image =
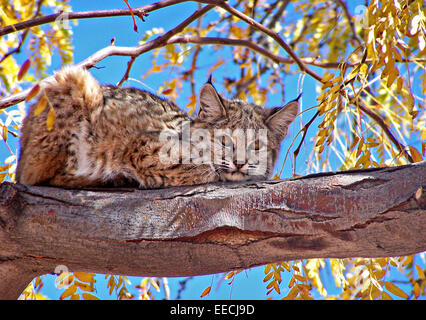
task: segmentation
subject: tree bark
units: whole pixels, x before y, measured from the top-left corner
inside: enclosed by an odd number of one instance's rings
[[[142,276],[185,276],[215,273],[256,266],[279,261],[313,258],[381,257],[408,255],[426,250],[426,233],[424,227],[426,219],[426,161],[406,166],[316,174],[288,180],[224,184],[214,184],[153,190],[121,189],[87,189],[83,190],[27,186],[4,182],[0,187],[0,299],[15,299],[35,276],[52,272],[61,265],[72,271]]]

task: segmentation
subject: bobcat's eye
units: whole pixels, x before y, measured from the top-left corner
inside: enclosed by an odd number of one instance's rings
[[[249,150],[253,150],[258,151],[266,147],[266,144],[262,141],[258,139],[256,139],[256,140],[249,144],[248,148]]]
[[[220,141],[222,145],[223,146],[227,148],[231,148],[233,146],[233,142],[231,138],[229,136],[223,135],[220,140]]]

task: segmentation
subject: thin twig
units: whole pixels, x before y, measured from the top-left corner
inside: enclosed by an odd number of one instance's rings
[[[405,146],[398,141],[392,133],[382,118],[367,107],[362,103],[359,101],[354,101],[354,99],[351,99],[350,102],[352,104],[359,107],[359,109],[365,113],[368,117],[372,119],[381,127],[384,132],[392,142],[405,157],[410,163],[414,163],[414,161],[410,154],[406,151]]]
[[[182,293],[186,288],[187,283],[195,277],[191,276],[186,278],[181,281],[179,281],[180,288],[178,290],[175,300],[179,300],[181,299],[181,295]]]
[[[308,130],[313,121],[318,117],[319,113],[319,111],[317,111],[314,116],[310,119],[308,123],[307,122],[303,128],[302,127],[303,134],[302,138],[297,148],[294,152],[294,160],[296,164],[296,159],[299,153],[301,146],[304,141]]]
[[[129,76],[130,70],[136,58],[137,57],[130,57],[132,58],[128,61],[126,71],[124,75],[117,85],[117,86],[121,86],[124,82],[128,80]]]

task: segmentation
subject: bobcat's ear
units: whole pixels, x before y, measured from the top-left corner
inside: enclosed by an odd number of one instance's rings
[[[201,89],[199,97],[200,105],[197,117],[202,121],[211,122],[215,122],[225,117],[226,115],[226,110],[221,98],[214,87],[211,82],[211,77],[209,80]]]
[[[299,107],[298,99],[290,102],[282,108],[277,108],[273,109],[271,113],[268,117],[265,122],[276,137],[277,136],[281,141],[287,134],[288,128],[295,118],[298,113]]]

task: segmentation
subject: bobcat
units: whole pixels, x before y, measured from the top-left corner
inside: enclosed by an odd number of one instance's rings
[[[158,188],[171,186],[190,185],[221,181],[241,181],[266,179],[270,177],[280,149],[280,143],[287,133],[288,128],[297,115],[299,106],[297,99],[289,103],[285,107],[265,108],[239,100],[231,100],[224,98],[217,93],[210,79],[201,89],[199,96],[199,111],[195,118],[190,118],[173,103],[148,92],[133,88],[125,88],[108,85],[100,85],[87,70],[74,66],[64,68],[54,74],[54,80],[43,86],[39,98],[48,98],[48,107],[38,115],[34,114],[38,103],[33,104],[23,122],[20,153],[16,177],[19,183],[30,185],[45,185],[71,187],[125,186],[136,185],[141,188]],[[52,127],[48,129],[46,123],[49,108],[53,108],[56,116]],[[246,147],[248,152],[237,155],[238,143]],[[192,139],[197,132],[204,132],[204,138]],[[196,156],[202,153],[205,161],[197,161]],[[164,132],[171,133],[166,140],[161,136]],[[238,137],[234,132],[243,133],[243,140]],[[199,150],[202,139],[206,148]],[[263,139],[258,132],[263,132]]]

